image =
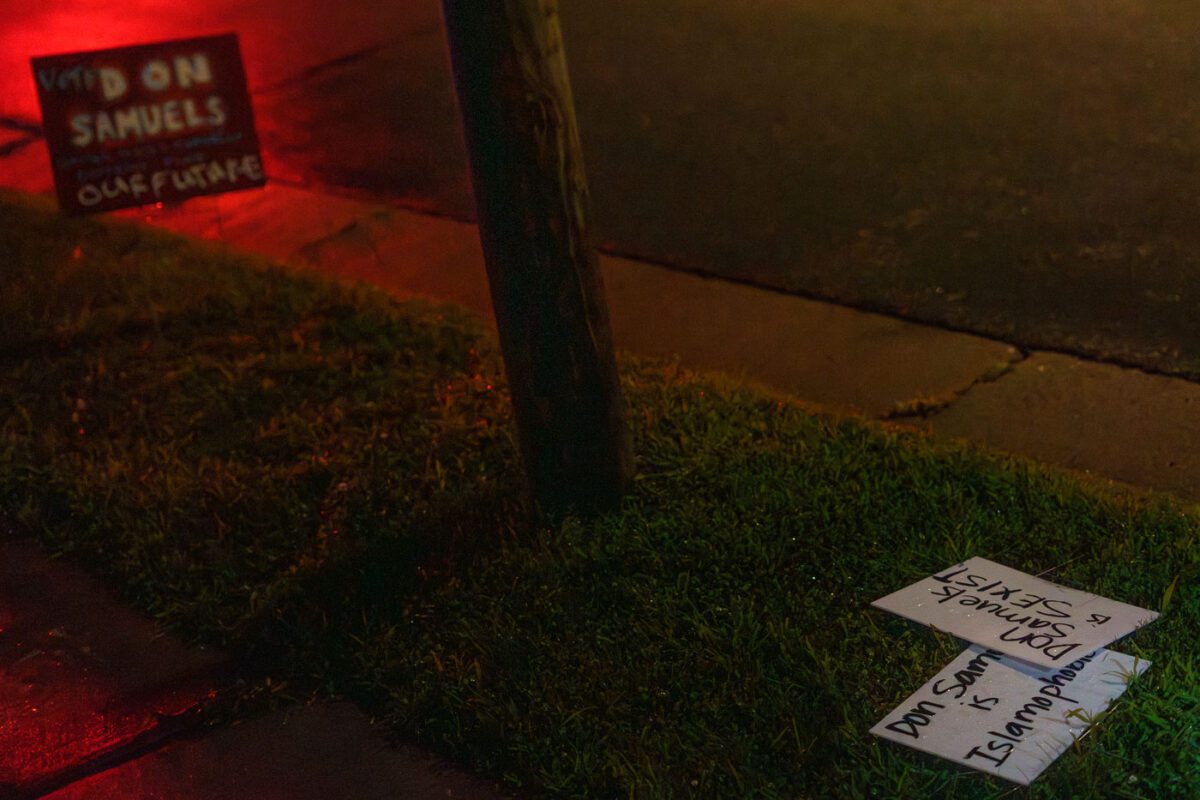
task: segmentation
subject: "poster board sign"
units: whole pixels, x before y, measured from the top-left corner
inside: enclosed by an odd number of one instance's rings
[[[1125,690],[1130,681],[1149,667],[1151,662],[1103,649],[1081,655],[1057,668],[1042,669],[1009,657],[993,649],[972,645],[871,729],[872,734],[1026,786],[1065,751]]]
[[[871,603],[875,606],[1045,668],[1056,667],[1105,646],[1158,617],[1158,613],[1046,581],[977,556],[930,576]]]
[[[193,197],[265,185],[265,178],[237,36],[223,35],[32,58],[32,65],[60,208],[67,213],[90,213],[149,203],[181,201]]]

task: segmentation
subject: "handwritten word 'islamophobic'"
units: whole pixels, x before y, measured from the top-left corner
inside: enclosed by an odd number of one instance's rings
[[[1080,702],[1063,692],[1097,654],[1091,652],[1048,676],[1037,677],[1041,685],[1004,721],[989,725],[984,743],[973,742],[963,757],[968,764],[972,758],[984,760],[998,766],[1004,763],[1012,753],[1036,727],[1036,720],[1060,704],[1059,708],[1070,710]],[[990,713],[1002,702],[1000,697],[982,697],[977,694],[968,694],[968,689],[982,679],[990,664],[1001,661],[1003,655],[998,651],[989,649],[976,656],[963,668],[947,679],[941,679],[932,685],[930,692],[941,700],[923,699],[909,707],[899,718],[885,726],[887,730],[914,739],[919,739],[924,728],[934,722],[940,712],[948,708],[949,698],[970,698],[967,707]]]

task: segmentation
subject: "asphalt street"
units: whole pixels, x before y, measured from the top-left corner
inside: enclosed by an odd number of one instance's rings
[[[1016,3],[1003,15],[920,0],[902,4],[800,0],[608,0],[603,3],[562,3],[563,26],[593,196],[597,235],[606,251],[1001,339],[1020,347],[1057,350],[1193,377],[1200,376],[1200,242],[1191,221],[1200,209],[1200,133],[1191,122],[1200,109],[1200,73],[1180,32],[1200,19],[1180,10],[1120,8],[1099,19],[1079,0]],[[296,185],[348,191],[463,220],[474,215],[438,0],[341,3],[224,0],[186,7],[160,0],[135,0],[117,7],[91,0],[34,4],[3,0],[0,50],[0,126],[19,137],[39,120],[27,58],[33,55],[231,31],[239,33],[270,178]]]

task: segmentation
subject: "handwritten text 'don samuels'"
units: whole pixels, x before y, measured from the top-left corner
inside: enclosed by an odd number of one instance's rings
[[[1042,667],[1055,668],[1107,645],[1156,618],[1158,613],[1082,591],[1067,588],[981,558],[976,557],[934,574],[871,603],[875,606]]]
[[[1024,785],[1031,782],[1072,744],[1125,690],[1128,684],[1150,666],[1150,662],[1104,649],[1083,654],[1055,668],[1044,670],[1008,657],[997,650],[972,645],[871,729],[872,734]]]

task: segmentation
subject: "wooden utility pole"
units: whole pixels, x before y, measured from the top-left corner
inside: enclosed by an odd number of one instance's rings
[[[547,510],[614,508],[632,478],[633,459],[613,351],[610,325],[589,224],[590,204],[564,54],[556,0],[443,0],[442,4],[478,213],[480,234],[525,467],[536,498]]]

